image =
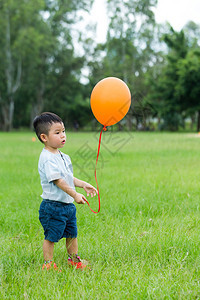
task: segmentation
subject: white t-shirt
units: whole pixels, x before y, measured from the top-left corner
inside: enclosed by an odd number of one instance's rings
[[[69,156],[59,151],[59,153],[55,154],[45,149],[43,149],[40,155],[38,166],[38,170],[40,175],[42,190],[43,188],[42,198],[45,199],[62,202],[67,203],[71,203],[75,200],[70,195],[66,193],[56,185],[53,181],[59,179],[63,178],[71,188],[75,190],[74,182],[73,177],[73,170],[71,160]]]

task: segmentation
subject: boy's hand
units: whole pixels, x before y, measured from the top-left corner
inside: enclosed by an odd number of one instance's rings
[[[80,194],[81,193],[76,193],[76,195],[74,197],[75,202],[79,204],[83,204],[87,201],[84,195]]]
[[[83,188],[86,192],[88,197],[90,194],[91,196],[92,197],[97,195],[95,194],[99,194],[98,193],[97,189],[88,183],[85,182],[83,186]]]

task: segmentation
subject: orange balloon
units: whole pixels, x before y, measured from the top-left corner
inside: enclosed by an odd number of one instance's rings
[[[103,79],[96,84],[92,91],[91,96],[90,102],[92,111],[95,117],[102,125],[107,126],[113,125],[120,121],[127,113],[130,107],[131,103],[131,94],[129,89],[125,82],[118,78],[114,77],[110,77]]]

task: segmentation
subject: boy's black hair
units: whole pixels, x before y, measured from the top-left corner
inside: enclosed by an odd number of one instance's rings
[[[53,113],[49,112],[44,112],[37,116],[35,117],[33,121],[33,126],[36,134],[39,140],[43,143],[43,142],[40,137],[40,136],[42,133],[48,135],[49,131],[50,128],[53,123],[63,123],[62,119],[60,117]]]

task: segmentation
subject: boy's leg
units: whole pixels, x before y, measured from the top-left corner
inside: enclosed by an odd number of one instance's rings
[[[78,242],[77,238],[66,238],[66,247],[69,255],[77,254],[78,252]]]
[[[82,262],[80,258],[77,254],[78,254],[78,242],[77,238],[66,238],[66,246],[68,253],[69,257],[68,261],[69,265],[74,266],[78,269],[84,269],[86,268],[91,269],[88,266],[83,263]]]
[[[44,260],[47,261],[51,261],[53,258],[54,244],[55,243],[47,240],[44,240],[43,246],[43,250]]]
[[[61,272],[61,270],[59,270],[56,264],[52,261],[53,257],[54,243],[55,242],[51,242],[47,240],[44,240],[43,247],[43,253],[45,262],[44,263],[42,269],[44,270],[48,270],[53,268],[55,270]]]
[[[77,254],[78,254],[78,242],[77,238],[66,238],[66,246],[69,256],[73,261],[77,263],[80,262],[80,259]]]

